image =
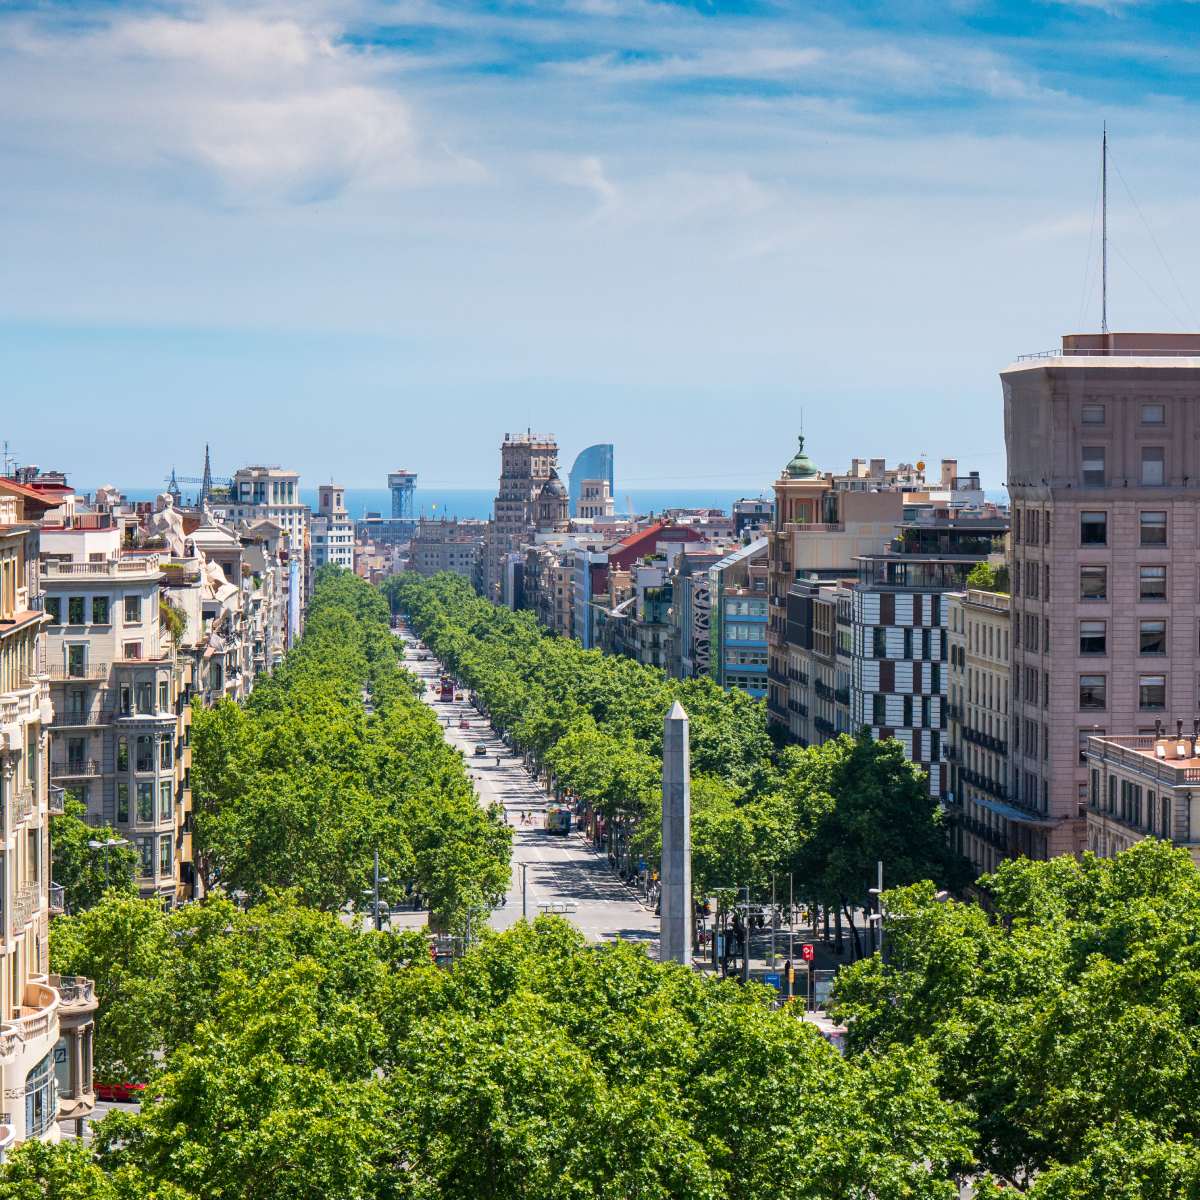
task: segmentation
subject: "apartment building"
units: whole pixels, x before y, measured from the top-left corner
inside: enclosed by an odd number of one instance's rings
[[[61,889],[54,889],[50,877],[50,816],[62,811],[63,791],[48,782],[48,728],[53,717],[50,687],[41,668],[44,616],[38,582],[38,519],[53,506],[32,490],[18,484],[0,493],[0,837],[2,844],[0,947],[0,1075],[7,1107],[0,1117],[0,1162],[10,1147],[26,1139],[58,1140],[58,1119],[82,1120],[93,1110],[92,1059],[93,1020],[97,1004],[90,979],[49,975],[49,925],[54,903],[61,912]]]
[[[710,629],[711,638],[710,669],[713,677],[723,688],[740,690],[758,699],[767,694],[768,540],[764,537],[737,548],[709,567]]]
[[[971,589],[946,595],[949,664],[947,705],[949,786],[945,801],[951,819],[952,845],[982,873],[991,871],[1016,848],[1010,843],[1009,824],[1012,814],[1008,786],[1010,651],[1010,597],[1006,594]]]
[[[672,577],[672,658],[669,670],[674,677],[688,678],[712,675],[712,594],[709,570],[726,556],[723,548],[700,545],[685,545],[677,557]]]
[[[229,523],[251,523],[265,519],[274,523],[285,534],[288,569],[288,646],[298,639],[303,627],[303,614],[307,603],[309,571],[307,566],[310,553],[310,509],[300,500],[299,474],[272,466],[249,466],[237,471],[232,480],[228,499],[215,502],[211,510],[219,520]]]
[[[494,502],[493,519],[483,561],[484,594],[495,601],[512,607],[517,605],[511,555],[517,555],[518,561],[536,529],[536,505],[543,488],[555,473],[558,451],[557,442],[552,436],[527,432],[523,434],[506,434],[501,445],[501,473],[498,493]]]
[[[815,643],[811,590],[803,586],[792,596],[792,587],[807,580],[832,583],[856,574],[858,557],[886,548],[904,514],[904,491],[879,489],[890,485],[882,464],[870,490],[865,480],[861,489],[840,486],[836,476],[821,473],[805,454],[803,437],[798,450],[775,483],[774,524],[768,536],[768,720],[802,744],[816,744],[838,731],[837,695],[848,687],[848,679],[839,679],[834,656],[824,656],[819,664],[812,659]],[[834,700],[822,706],[821,727],[816,726],[817,699],[813,682],[818,679],[834,690]],[[827,615],[836,628],[839,603],[830,598]],[[832,641],[821,646],[833,649]]]
[[[1064,335],[1060,349],[1020,359],[1001,373],[1012,519],[1012,735],[1010,747],[1011,802],[1019,812],[1011,820],[1036,856],[1078,852],[1086,844],[1090,798],[1089,739],[1097,736],[1150,737],[1158,720],[1190,719],[1197,707],[1200,672],[1197,617],[1200,588],[1195,554],[1200,543],[1200,468],[1195,452],[1200,422],[1200,334],[1107,333]]]
[[[903,744],[907,758],[927,770],[931,796],[944,797],[949,789],[945,742],[948,652],[946,593],[961,590],[971,569],[978,563],[1003,554],[1008,521],[998,517],[953,517],[935,508],[903,523],[886,551],[862,556],[853,593],[853,671],[850,700],[851,722],[855,728],[869,727],[875,738],[895,737]]]
[[[1185,733],[1183,720],[1178,719],[1173,732],[1162,727],[1149,734],[1088,737],[1085,749],[1089,783],[1086,817],[1086,849],[1108,859],[1147,837],[1160,838],[1188,851],[1200,867],[1200,722],[1194,719]]]
[[[853,669],[852,602],[853,578],[824,579],[815,573],[792,584],[786,595],[784,629],[787,725],[792,739],[803,745],[818,745],[841,734],[855,732],[850,719],[850,687]]]
[[[54,711],[49,766],[51,782],[85,805],[90,821],[110,824],[139,850],[141,893],[171,906],[191,896],[190,833],[187,742],[190,725],[190,670],[179,656],[160,607],[160,585],[164,578],[164,557],[158,551],[128,550],[110,513],[82,513],[68,525],[43,524],[40,530],[40,576],[47,622],[44,653]]]
[[[318,487],[318,510],[310,519],[309,594],[311,593],[316,571],[325,565],[332,564],[350,571],[354,568],[355,528],[345,505],[345,488],[336,484],[323,484]]]
[[[474,577],[486,537],[486,523],[478,520],[460,520],[456,518],[420,518],[410,548],[411,568],[425,577],[444,572],[458,574],[470,579]]]

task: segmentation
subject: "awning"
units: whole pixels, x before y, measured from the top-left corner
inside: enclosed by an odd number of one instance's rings
[[[1034,814],[1029,811],[995,799],[979,796],[971,797],[973,802],[1007,819],[1028,825],[1040,827],[1051,827],[1059,824],[1059,819]]]

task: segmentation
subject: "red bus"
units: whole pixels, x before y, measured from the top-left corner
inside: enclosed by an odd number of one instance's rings
[[[453,681],[450,676],[443,675],[440,680],[440,693],[439,697],[441,701],[452,701],[454,697],[454,688]]]

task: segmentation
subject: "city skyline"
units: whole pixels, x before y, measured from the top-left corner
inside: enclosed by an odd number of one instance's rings
[[[1019,354],[1051,347],[1061,333],[1097,326],[1095,208],[1100,120],[1112,133],[1110,326],[1171,329],[1197,323],[1182,281],[1200,266],[1184,214],[1194,188],[1193,61],[1181,47],[1186,5],[1071,4],[840,9],[742,4],[724,10],[592,0],[549,13],[532,7],[361,2],[291,5],[131,4],[12,5],[0,19],[0,92],[14,117],[0,163],[9,187],[3,230],[8,280],[0,321],[8,388],[4,434],[25,459],[49,460],[36,422],[53,415],[62,459],[104,458],[117,478],[136,480],[194,405],[229,414],[233,459],[282,461],[307,476],[358,484],[418,455],[427,478],[467,486],[492,478],[491,437],[462,445],[461,429],[515,423],[553,429],[565,447],[613,439],[631,481],[649,478],[667,445],[687,479],[769,480],[801,422],[824,462],[909,444],[915,407],[924,410],[913,458],[948,421],[971,424],[956,450],[994,488],[1004,473],[996,375]],[[108,425],[98,414],[121,406],[159,419]]]

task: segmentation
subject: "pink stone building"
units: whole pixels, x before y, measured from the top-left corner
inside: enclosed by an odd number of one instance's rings
[[[1009,852],[1039,857],[1083,849],[1088,798],[1087,739],[1092,736],[1153,734],[1156,717],[1171,725],[1183,718],[1188,728],[1197,709],[1200,516],[1200,335],[1115,333],[1064,336],[1062,350],[1020,359],[1001,373],[1011,503],[1012,638],[1010,764],[1011,801],[1020,815],[1009,814]]]

